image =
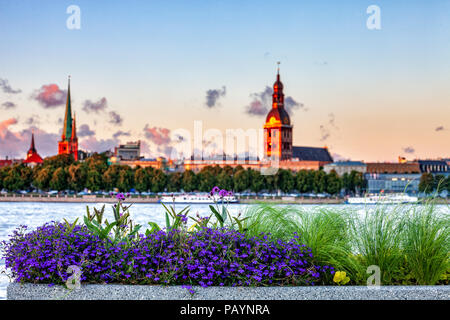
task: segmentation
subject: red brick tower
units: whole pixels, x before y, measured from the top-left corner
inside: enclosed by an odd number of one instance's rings
[[[272,108],[267,115],[264,129],[265,157],[275,157],[281,160],[290,160],[292,157],[292,127],[289,116],[284,107],[284,100],[283,85],[280,79],[279,69],[278,67],[277,79],[273,86],[273,99]]]

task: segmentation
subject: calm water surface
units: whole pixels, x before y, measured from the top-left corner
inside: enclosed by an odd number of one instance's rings
[[[9,235],[20,225],[27,225],[29,229],[33,229],[46,223],[52,221],[63,221],[64,218],[71,222],[77,218],[82,219],[86,212],[86,204],[80,203],[14,203],[0,202],[0,241],[7,240]],[[146,229],[147,222],[153,221],[162,226],[165,224],[164,209],[160,204],[134,204],[130,210],[131,216],[134,222],[143,225],[142,230]],[[347,211],[356,211],[362,213],[374,207],[369,207],[350,205],[321,205],[321,207],[330,207]],[[0,300],[6,299],[6,288],[9,282],[8,277],[4,274],[0,274]],[[191,205],[191,215],[197,213],[201,216],[205,216],[209,214],[209,209],[208,205]],[[250,205],[238,204],[228,206],[232,215],[236,215],[240,212],[242,212]],[[112,216],[111,204],[106,204],[105,216],[111,220]],[[445,205],[438,205],[438,210],[450,214],[449,206]],[[318,205],[296,205],[307,210],[312,210]],[[4,261],[0,259],[0,271],[4,271]],[[92,208],[93,207],[101,208],[102,203],[88,205]],[[178,205],[176,209],[182,209],[185,205]]]

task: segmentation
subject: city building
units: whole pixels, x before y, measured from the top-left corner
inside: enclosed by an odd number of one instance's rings
[[[66,103],[64,122],[63,130],[61,138],[61,141],[58,142],[58,154],[72,154],[76,162],[78,159],[78,139],[76,133],[76,123],[75,114],[72,118],[71,100],[70,91],[70,78],[69,76],[68,89]]]
[[[114,156],[122,160],[130,161],[134,160],[138,160],[141,158],[140,153],[140,148],[141,144],[140,140],[136,142],[127,142],[126,144],[115,147],[114,154]]]
[[[87,159],[90,155],[88,152],[82,150],[78,150],[78,161],[81,161],[82,162]]]
[[[293,154],[292,145],[292,130],[293,126],[291,124],[289,115],[284,106],[284,100],[283,85],[280,79],[279,69],[278,68],[277,78],[273,86],[272,103],[272,108],[267,115],[265,124],[264,125],[264,133],[265,157],[273,157],[283,161],[284,160],[290,160]]]
[[[416,162],[412,163],[366,163],[366,172],[364,176],[367,182],[367,193],[402,193],[404,192],[414,194],[418,193],[418,187],[420,182],[421,172],[419,163]]]
[[[421,174],[419,173],[402,173],[398,174],[370,173],[366,173],[365,178],[367,182],[367,192],[370,193],[402,193],[404,192],[414,194],[418,193]]]
[[[431,173],[435,175],[438,174],[448,176],[446,175],[450,175],[450,165],[444,160],[418,160],[419,168],[420,166],[420,171],[423,173]]]
[[[327,148],[295,146],[293,146],[292,134],[293,127],[288,113],[284,106],[284,89],[283,84],[280,79],[280,73],[278,68],[276,80],[273,86],[272,107],[266,116],[266,120],[263,126],[264,134],[264,159],[260,159],[255,156],[248,156],[242,157],[221,155],[211,156],[203,155],[197,158],[193,156],[179,163],[172,159],[167,161],[167,165],[163,167],[169,170],[190,170],[197,172],[208,166],[229,166],[233,168],[241,166],[245,169],[253,169],[257,170],[269,167],[274,167],[296,171],[303,170],[318,170],[328,164],[334,162]],[[115,155],[110,159],[110,163],[121,164],[126,164],[134,167],[138,166],[145,167],[143,166],[161,167],[160,162],[153,159],[155,161],[147,161],[144,159],[140,160],[140,142],[135,143],[128,143],[115,148]]]
[[[10,159],[7,157],[4,159],[0,159],[0,168],[3,167],[20,163],[24,162],[22,161],[24,160],[16,159]]]
[[[43,159],[41,157],[38,153],[35,147],[34,134],[35,133],[32,133],[31,142],[29,150],[28,150],[26,158],[23,162],[24,163],[29,166],[34,167],[35,165],[43,163]]]
[[[259,170],[262,166],[260,161],[251,157],[247,156],[240,159],[236,156],[232,157],[224,155],[220,157],[211,157],[209,158],[195,159],[193,155],[190,159],[184,159],[183,164],[184,170],[190,170],[197,173],[207,166],[214,166],[218,165],[222,167],[229,166],[233,169],[241,165],[245,169],[250,169]]]
[[[340,176],[344,175],[345,173],[349,174],[353,171],[359,172],[365,174],[367,169],[367,165],[364,162],[360,161],[341,161],[337,162],[331,163],[324,165],[324,171],[328,173],[329,173],[333,170]]]
[[[117,157],[113,156],[108,159],[108,164],[111,165],[126,165],[131,167],[132,168],[140,167],[142,168],[153,167],[151,168],[158,169],[167,170],[170,165],[171,165],[171,161],[169,159],[169,161],[163,157],[153,158],[144,158],[137,160],[122,160]]]
[[[290,169],[296,171],[304,169],[317,170],[329,163],[334,162],[327,148],[293,146],[293,127],[288,113],[284,106],[284,86],[280,79],[280,74],[278,68],[276,81],[273,86],[272,107],[267,116],[264,126],[264,150],[266,159],[279,159],[279,167],[285,169]]]
[[[413,174],[417,173],[421,173],[420,167],[417,162],[409,163],[386,163],[366,163],[366,172],[369,174],[405,174],[409,173]]]

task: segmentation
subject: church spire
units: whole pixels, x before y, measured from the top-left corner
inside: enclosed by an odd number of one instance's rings
[[[26,159],[24,161],[25,164],[33,166],[36,164],[39,164],[43,162],[42,158],[40,156],[37,152],[36,147],[35,149],[34,135],[34,131],[32,131],[31,141],[30,148],[27,153]]]
[[[71,137],[72,141],[75,141],[77,139],[76,128],[76,114],[74,113],[73,121],[72,126],[72,133]]]
[[[32,131],[31,143],[30,148],[28,152],[28,153],[32,152],[35,153],[36,151],[35,146],[34,135],[34,131]]]
[[[282,83],[280,79],[280,62],[277,62],[278,67],[277,70],[277,78],[275,84],[274,82],[273,91],[273,100],[272,107],[275,108],[283,108],[284,104],[283,84]]]
[[[68,82],[68,89],[67,96],[65,113],[64,124],[62,135],[62,140],[67,140],[71,138],[72,134],[72,114],[71,107],[70,86],[70,77],[69,75]]]

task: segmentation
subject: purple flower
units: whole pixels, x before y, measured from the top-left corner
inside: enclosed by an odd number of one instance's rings
[[[211,191],[211,195],[212,195],[219,192],[220,190],[221,189],[217,186],[215,186]]]
[[[187,215],[185,215],[179,214],[181,215],[176,215],[181,218],[182,223],[186,224],[188,219],[187,220]]]
[[[125,199],[125,195],[122,193],[118,193],[116,196],[116,198],[120,201],[124,201]]]
[[[219,191],[219,196],[223,198],[224,197],[228,194],[228,191],[224,189],[223,189]]]

